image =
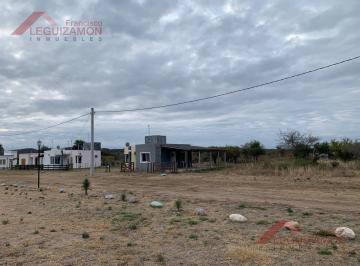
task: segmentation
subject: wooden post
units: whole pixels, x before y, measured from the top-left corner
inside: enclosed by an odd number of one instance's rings
[[[210,168],[212,168],[212,162],[213,164],[212,160],[213,160],[212,156],[212,152],[210,152]]]
[[[198,154],[198,163],[200,167],[201,161],[201,151],[199,151]]]

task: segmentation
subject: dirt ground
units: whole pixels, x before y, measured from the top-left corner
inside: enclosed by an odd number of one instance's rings
[[[358,234],[354,240],[344,240],[322,234],[316,235],[321,230],[331,230],[339,226],[351,227],[356,233],[360,233],[360,176],[344,177],[313,177],[301,178],[270,176],[247,176],[234,169],[197,173],[182,173],[165,175],[125,174],[113,169],[112,173],[99,172],[91,180],[91,189],[86,197],[80,186],[88,171],[50,172],[41,172],[41,191],[36,190],[37,173],[33,171],[0,171],[0,265],[311,265],[360,265],[360,239]],[[301,230],[296,236],[284,228],[266,244],[256,244],[257,240],[278,220],[293,220],[299,222]],[[247,217],[248,221],[244,223],[230,222],[228,215],[236,212]],[[162,209],[153,209],[148,204],[153,200],[159,200],[165,205]],[[193,210],[200,206],[207,211],[207,216],[196,216]],[[129,203],[121,198],[123,193],[128,198],[134,194],[139,202]],[[173,204],[176,199],[182,199],[182,210],[177,212]],[[112,193],[115,199],[104,199],[106,193]],[[64,194],[58,191],[64,187]]]

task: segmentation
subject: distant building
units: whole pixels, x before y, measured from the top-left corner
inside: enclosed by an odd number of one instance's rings
[[[68,166],[71,168],[90,168],[91,160],[91,150],[72,150],[56,148],[57,149],[52,149],[44,152],[43,162],[45,166]],[[95,167],[101,167],[101,150],[94,150],[94,163]]]
[[[145,144],[131,145],[127,143],[124,150],[125,160],[126,163],[134,163],[134,168],[139,171],[149,171],[149,168],[155,169],[176,168],[193,168],[193,154],[196,153],[198,159],[197,163],[201,164],[201,152],[207,152],[210,159],[208,163],[212,164],[213,152],[215,156],[215,162],[219,161],[221,149],[194,146],[187,144],[167,144],[166,140],[166,136],[157,135],[145,136]],[[225,157],[224,160],[226,160],[226,153],[221,154]]]
[[[16,150],[17,154],[17,165],[22,166],[34,166],[38,165],[38,150],[36,149],[30,148],[26,148],[24,149],[20,149]],[[42,157],[40,157],[40,164],[42,164]],[[42,154],[44,153],[40,153],[40,156],[44,155]]]
[[[17,153],[12,151],[6,151],[2,154],[4,155],[0,155],[0,169],[9,169],[14,165],[16,165],[17,161]]]

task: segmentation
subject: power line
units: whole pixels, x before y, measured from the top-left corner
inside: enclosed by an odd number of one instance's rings
[[[265,86],[276,83],[294,78],[305,75],[322,70],[336,66],[341,64],[355,60],[360,58],[360,56],[356,56],[351,58],[350,58],[317,68],[303,72],[282,78],[252,86],[223,93],[201,98],[185,101],[169,104],[140,108],[129,109],[117,110],[105,110],[95,111],[98,113],[116,113],[131,112],[156,109],[182,105],[192,103],[203,101],[216,98],[249,90]]]
[[[216,98],[245,91],[265,86],[287,80],[312,73],[339,65],[345,63],[356,60],[360,58],[360,56],[356,56],[351,58],[350,58],[327,65],[310,70],[282,78],[267,82],[266,82],[248,87],[227,92],[206,97],[185,101],[170,104],[154,106],[141,108],[128,109],[118,110],[105,110],[95,111],[98,113],[116,113],[131,112],[147,110],[157,109],[181,105],[198,102]],[[69,123],[78,119],[86,116],[91,113],[86,113],[68,120],[46,127],[27,131],[22,132],[13,134],[3,135],[0,134],[0,136],[9,137],[30,134],[50,129],[64,124]]]
[[[89,113],[87,113],[76,117],[59,123],[49,126],[42,128],[26,131],[21,132],[19,133],[4,135],[0,135],[0,136],[9,137],[17,136],[21,135],[25,135],[34,133],[50,129],[64,124],[69,123],[81,118],[89,115]]]

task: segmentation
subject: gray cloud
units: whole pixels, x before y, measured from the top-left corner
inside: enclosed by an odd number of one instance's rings
[[[10,1],[3,1],[2,23],[0,27],[0,39],[2,46],[0,53],[0,104],[2,108],[0,130],[4,134],[46,126],[88,112],[91,106],[97,110],[134,108],[165,104],[202,97],[249,86],[303,71],[360,54],[359,42],[360,36],[356,30],[360,25],[360,2],[355,0],[343,4],[336,1],[272,1],[266,4],[262,1],[99,1],[92,0],[51,2],[47,1]],[[149,123],[153,133],[168,135],[169,141],[208,145],[240,144],[252,139],[259,139],[269,147],[276,146],[278,130],[290,128],[311,132],[326,139],[347,136],[354,138],[359,137],[359,62],[353,62],[331,69],[258,89],[198,103],[165,109],[113,115],[97,114],[96,135],[107,147],[121,147],[125,141],[142,142]],[[61,42],[30,41],[25,37],[10,36],[11,32],[32,12],[44,10],[60,24],[65,18],[102,20],[104,27],[104,36],[101,42]],[[85,118],[49,131],[18,137],[0,137],[0,142],[8,148],[30,146],[39,138],[49,145],[65,145],[76,138],[89,138],[89,121]]]

